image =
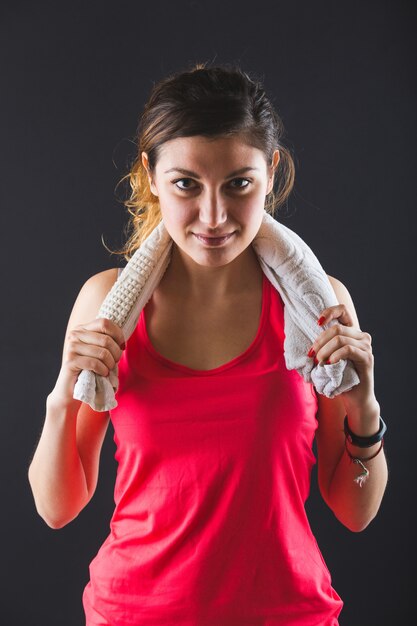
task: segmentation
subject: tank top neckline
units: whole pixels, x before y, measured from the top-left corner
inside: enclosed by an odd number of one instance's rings
[[[270,290],[272,286],[264,273],[262,275],[262,302],[260,318],[256,335],[252,342],[245,351],[231,360],[217,367],[206,370],[192,368],[174,361],[164,356],[156,350],[149,337],[146,326],[145,311],[146,305],[142,311],[140,318],[140,324],[145,346],[150,354],[157,360],[165,366],[190,375],[201,376],[208,376],[220,373],[240,363],[252,354],[260,342],[264,333],[268,316],[270,300]]]

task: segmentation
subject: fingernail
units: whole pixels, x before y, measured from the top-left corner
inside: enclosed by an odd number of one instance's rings
[[[326,318],[323,316],[321,316],[318,320],[318,325],[322,325],[324,322]]]
[[[317,366],[318,363],[318,360],[315,356],[314,361],[314,362]]]
[[[313,349],[312,347],[309,351],[307,356],[310,357],[315,357],[316,354],[314,350]]]
[[[330,360],[328,360],[327,359],[326,364],[331,364]]]

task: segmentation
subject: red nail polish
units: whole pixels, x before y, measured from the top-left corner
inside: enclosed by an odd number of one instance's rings
[[[322,325],[324,322],[326,318],[323,316],[321,316],[318,321],[318,323],[317,321],[318,325]]]
[[[315,357],[316,354],[314,350],[313,349],[312,347],[309,351],[307,356],[310,357]]]
[[[314,361],[314,362],[317,366],[318,363],[318,360],[315,356]]]
[[[331,364],[330,360],[328,360],[327,359],[326,364]]]

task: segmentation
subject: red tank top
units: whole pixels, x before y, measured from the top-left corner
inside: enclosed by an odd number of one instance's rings
[[[311,468],[316,461],[311,448],[316,428],[317,399],[312,384],[306,383],[296,371],[286,369],[283,352],[284,332],[283,299],[263,274],[262,312],[257,334],[250,346],[238,357],[212,370],[195,370],[165,358],[155,350],[146,332],[146,306],[119,362],[118,406],[109,413],[114,427],[118,468],[115,489],[115,510],[110,523],[111,532],[90,565],[90,580],[82,595],[88,625],[134,626],[335,626],[343,603],[331,585],[331,578],[306,517],[304,505],[309,493]]]

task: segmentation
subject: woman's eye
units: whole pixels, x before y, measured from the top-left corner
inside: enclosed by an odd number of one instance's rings
[[[244,189],[248,187],[251,181],[247,180],[249,179],[241,178],[236,178],[238,179],[234,179],[232,182],[238,181],[242,181],[247,183],[246,185],[237,187],[239,189]]]
[[[173,183],[178,189],[182,191],[187,191],[192,190],[195,188],[187,186],[185,187],[181,186],[178,186],[178,183],[183,183],[184,181],[188,182],[192,180],[193,179],[185,178],[181,178],[183,179],[178,179],[175,181],[173,181]],[[236,178],[231,181],[231,183],[233,183],[237,181],[242,183],[242,181],[246,183],[243,187],[242,185],[237,186],[233,186],[233,188],[238,190],[242,189],[246,189],[250,184],[252,182],[247,179],[243,178]]]
[[[184,181],[189,181],[192,179],[182,178],[184,179],[179,179],[175,181],[173,181],[173,185],[174,183],[176,187],[182,191],[187,191],[189,188],[178,187],[178,183],[180,183]]]

